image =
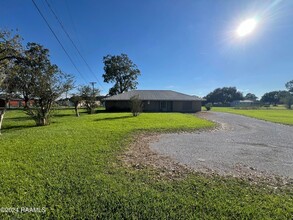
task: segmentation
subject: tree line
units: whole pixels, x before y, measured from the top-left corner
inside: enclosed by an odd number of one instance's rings
[[[204,97],[205,98],[207,103],[226,105],[230,105],[230,103],[236,100],[247,100],[256,101],[265,104],[274,105],[281,104],[285,104],[288,109],[291,109],[293,102],[293,80],[289,81],[285,85],[286,90],[274,91],[269,92],[265,93],[258,101],[258,97],[254,94],[252,93],[248,93],[244,96],[242,92],[238,91],[236,87],[226,87],[218,88],[208,94]]]

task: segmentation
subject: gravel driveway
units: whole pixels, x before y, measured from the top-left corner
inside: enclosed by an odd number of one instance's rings
[[[213,112],[199,114],[204,118],[214,121],[220,124],[220,128],[212,131],[205,131],[194,133],[162,134],[157,142],[150,143],[150,148],[161,154],[169,156],[179,162],[201,171],[208,170],[213,170],[220,174],[228,174],[234,175],[240,167],[245,167],[252,172],[259,172],[271,175],[275,175],[293,178],[293,127],[263,121],[243,116],[225,113]]]

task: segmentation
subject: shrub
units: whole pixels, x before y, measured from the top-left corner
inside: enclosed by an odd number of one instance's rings
[[[212,106],[212,103],[207,103],[205,106],[205,107],[207,111],[211,110]]]
[[[142,110],[142,103],[138,96],[133,96],[133,98],[132,96],[130,100],[131,102],[131,111],[133,115],[134,116],[138,116]]]

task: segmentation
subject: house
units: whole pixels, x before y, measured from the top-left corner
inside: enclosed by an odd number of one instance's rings
[[[9,109],[14,108],[21,108],[25,106],[25,101],[23,99],[17,98],[11,98],[8,100],[5,99],[7,98],[0,98],[0,108],[5,108],[5,107]],[[30,105],[32,105],[34,102],[34,100],[31,100],[27,103]]]
[[[12,108],[16,108],[23,107],[24,105],[24,101],[21,99],[16,98],[8,100],[7,105],[7,106],[9,109]]]
[[[169,90],[134,90],[109,97],[103,99],[107,111],[130,111],[131,101],[129,100],[133,97],[137,97],[142,103],[142,108],[144,112],[184,112],[188,113],[194,112],[201,111],[201,103],[202,99],[195,96],[192,96],[177,92]]]
[[[232,107],[249,107],[258,105],[255,101],[249,100],[236,100],[230,103],[231,108]]]

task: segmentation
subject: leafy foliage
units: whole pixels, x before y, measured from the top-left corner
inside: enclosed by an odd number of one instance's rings
[[[5,101],[9,99],[9,97],[14,90],[15,92],[15,88],[12,80],[12,76],[11,76],[13,72],[14,62],[20,58],[21,50],[22,52],[21,37],[15,33],[14,37],[10,31],[0,30],[0,95],[2,92],[5,96]],[[1,129],[4,118],[4,117],[6,110],[6,106],[2,109],[0,109],[0,135],[1,133]]]
[[[285,104],[286,108],[291,109],[291,107],[293,104],[293,96],[288,92],[286,96],[282,97],[281,101]]]
[[[244,99],[249,100],[256,101],[258,98],[255,94],[251,93],[247,93],[244,97]]]
[[[208,94],[205,98],[208,101],[206,102],[216,103],[220,103],[227,104],[235,100],[244,100],[243,95],[241,92],[237,91],[236,87],[224,87],[222,88],[218,88],[216,89],[212,92]]]
[[[291,109],[291,107],[293,104],[293,80],[290,81],[285,84],[285,86],[288,91],[288,92],[284,97],[283,95],[282,100],[288,109]]]
[[[14,37],[10,31],[0,30],[0,93],[1,91],[5,93],[6,93],[11,91],[13,86],[11,79],[10,81],[11,76],[10,76],[13,71],[14,62],[20,59],[21,59],[22,46],[21,43],[21,37],[15,33]]]
[[[0,63],[6,60],[7,61],[13,61],[21,58],[22,47],[21,42],[22,38],[18,34],[14,34],[10,31],[4,30],[0,30]]]
[[[87,110],[88,114],[90,114],[94,113],[95,109],[97,106],[96,101],[96,97],[100,94],[100,90],[96,88],[92,88],[88,85],[83,85],[85,86],[81,86],[78,90],[79,90],[79,95],[82,99],[83,100]]]
[[[270,91],[272,92],[268,92],[263,95],[260,101],[264,103],[268,103],[271,104],[276,105],[280,103],[281,103],[282,98],[284,98],[288,92],[286,91]]]
[[[142,103],[138,96],[134,96],[130,98],[131,106],[131,111],[133,115],[134,116],[138,116],[142,110]]]
[[[207,111],[210,111],[212,108],[212,103],[208,103],[204,105],[206,106],[205,107]]]
[[[126,54],[122,54],[116,56],[108,55],[103,58],[104,66],[105,64],[104,69],[105,73],[103,74],[104,80],[104,82],[109,83],[114,83],[114,85],[109,91],[109,95],[114,95],[129,91],[130,90],[136,89],[137,83],[138,85],[137,79],[140,74],[140,71],[134,63],[130,60]]]
[[[293,93],[293,80],[290,81],[285,84],[286,89],[291,93]]]
[[[67,87],[72,81],[72,76],[61,72],[57,66],[52,64],[49,59],[49,50],[38,44],[34,43],[28,43],[28,49],[26,55],[26,63],[25,65],[28,70],[29,71],[25,71],[28,78],[25,82],[30,78],[34,84],[30,84],[29,91],[34,97],[34,103],[33,107],[27,107],[26,110],[27,114],[33,118],[38,126],[48,125],[50,122],[49,120],[51,116],[52,106],[55,100],[62,94],[66,91]]]

